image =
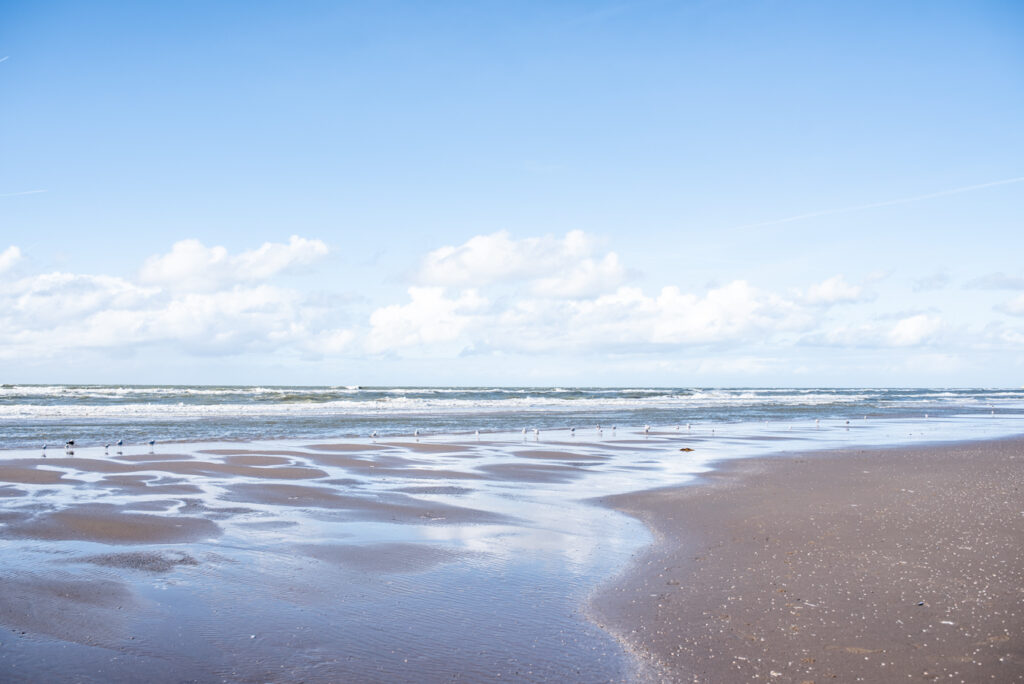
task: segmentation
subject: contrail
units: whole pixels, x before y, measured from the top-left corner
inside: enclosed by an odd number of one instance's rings
[[[921,195],[902,198],[867,204],[808,213],[767,221],[737,226],[731,230],[737,230],[781,224],[817,217],[851,212],[920,201],[940,197],[968,192],[991,187],[1024,182],[1024,176],[973,185]]]
[[[1,63],[8,60],[9,58],[9,56],[5,56],[1,58],[0,59],[0,63]]]
[[[0,198],[12,197],[19,196],[36,194],[48,192],[44,189],[39,190],[33,190],[2,194],[0,194]]]

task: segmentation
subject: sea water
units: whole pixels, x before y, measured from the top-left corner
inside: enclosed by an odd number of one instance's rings
[[[966,417],[1003,416],[1024,413],[1024,389],[748,388],[555,388],[282,386],[0,385],[0,448],[35,447],[73,439],[81,445],[123,441],[127,443],[236,440],[247,441],[289,438],[320,439],[411,435],[418,430],[423,434],[498,433],[603,425],[607,427],[672,426],[683,424],[798,424],[814,421],[962,416]]]

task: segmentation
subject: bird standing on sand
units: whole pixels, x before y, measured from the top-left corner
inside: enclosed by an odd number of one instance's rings
[[[575,427],[571,427],[570,429],[570,433],[574,438],[575,434]]]
[[[376,439],[378,436],[378,432],[375,430],[371,432],[371,439]]]
[[[647,424],[645,424],[643,430],[643,431],[645,435],[649,433],[650,431],[650,426]]]

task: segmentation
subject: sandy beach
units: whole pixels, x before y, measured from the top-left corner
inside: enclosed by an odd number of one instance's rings
[[[635,560],[629,571],[594,597],[591,613],[639,658],[644,679],[669,682],[771,682],[1024,681],[1024,440],[1018,439],[939,446],[846,450],[735,461],[723,464],[697,486],[636,493],[604,499],[604,503],[643,520],[655,532],[657,543]]]
[[[458,439],[167,445],[109,453],[100,446],[46,456],[13,451],[0,461],[0,626],[0,681],[230,681],[482,682],[1017,681],[1023,677],[1024,439],[838,449],[796,454],[793,445],[865,438],[841,424],[728,435],[672,429],[603,439],[595,430],[579,437]],[[909,422],[911,430],[949,430],[950,426]],[[784,435],[792,453],[770,452]]]

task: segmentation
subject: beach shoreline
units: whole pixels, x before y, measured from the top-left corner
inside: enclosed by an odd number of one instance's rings
[[[862,512],[885,509],[884,523],[898,528],[908,509],[918,516],[911,539],[939,528],[954,558],[929,559],[925,550],[891,541],[861,550],[860,569],[842,590],[851,606],[873,554],[914,553],[900,600],[932,620],[925,628],[984,630],[988,651],[966,652],[1004,680],[1020,674],[1019,595],[1003,589],[1022,586],[1019,464],[1024,464],[1024,437],[948,444],[934,438],[952,433],[960,422],[924,421],[851,428],[844,424],[701,429],[624,430],[603,440],[597,430],[520,437],[515,434],[324,442],[182,443],[108,450],[94,446],[46,454],[8,451],[0,461],[0,539],[4,544],[0,622],[11,634],[0,641],[0,674],[10,681],[68,680],[93,671],[105,681],[130,681],[140,671],[156,676],[158,661],[174,662],[186,678],[243,681],[288,676],[306,681],[445,681],[456,675],[477,681],[570,679],[576,681],[730,681],[757,677],[801,682],[860,676],[865,664],[891,654],[831,624],[812,622],[824,604],[835,621],[841,608],[820,601],[824,578],[840,562],[809,551],[831,549],[870,522]],[[981,572],[1002,603],[988,611],[1014,628],[1001,632],[980,618],[977,598],[958,597],[958,608],[973,610],[966,621],[935,612],[945,604],[933,598],[950,583],[943,570],[967,565],[969,578],[992,557],[1000,564]],[[988,517],[925,506],[927,487],[907,482],[921,476],[973,505]],[[833,507],[843,513],[821,541],[797,523],[810,506],[821,525]],[[781,616],[792,618],[782,647],[762,635],[759,622]],[[954,539],[958,525],[987,541],[982,559]],[[701,634],[712,608],[700,600],[723,602],[715,634]],[[799,666],[780,668],[770,659],[782,651],[799,653]],[[906,429],[911,438],[885,448],[877,440]],[[723,599],[708,572],[736,587]],[[751,636],[768,651],[739,652]],[[846,639],[816,650],[821,635]],[[766,576],[776,583],[770,595],[757,582]],[[443,631],[434,628],[437,614],[449,615]],[[734,509],[746,512],[736,520],[722,513]],[[831,479],[852,485],[836,492]],[[852,446],[869,437],[876,446]],[[817,452],[795,452],[812,443]],[[711,652],[715,663],[697,662]],[[988,530],[990,520],[1008,523]]]
[[[922,446],[901,445],[780,454],[719,462],[695,484],[605,497],[599,503],[642,520],[656,541],[638,555],[624,572],[591,594],[589,617],[611,633],[636,659],[639,680],[682,682],[763,681],[790,682],[859,681],[1024,681],[1024,437]]]

